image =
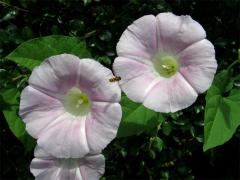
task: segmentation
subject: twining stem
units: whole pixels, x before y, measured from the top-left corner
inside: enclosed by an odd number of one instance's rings
[[[236,60],[231,64],[229,66],[227,69],[229,71],[235,64],[240,63],[240,49],[238,49],[238,59]]]
[[[22,77],[26,78],[28,76],[26,75],[19,75],[16,77],[12,78],[12,81],[16,81],[22,78]]]
[[[238,49],[238,60],[240,60],[240,49]]]
[[[8,2],[0,1],[0,5],[1,4],[4,6],[8,6],[16,9],[21,11],[28,12],[28,10],[15,6],[7,3]]]
[[[231,64],[228,66],[227,70],[229,71],[235,64],[240,63],[240,59],[239,59],[237,60],[236,60]]]

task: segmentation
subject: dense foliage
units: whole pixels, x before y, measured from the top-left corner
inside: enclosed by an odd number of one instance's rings
[[[103,179],[219,179],[240,179],[239,169],[240,165],[240,130],[235,131],[238,125],[237,123],[233,125],[233,130],[223,137],[223,143],[213,144],[219,141],[211,134],[205,137],[204,149],[209,151],[203,152],[204,120],[227,120],[229,115],[235,122],[239,121],[239,110],[235,108],[240,103],[239,88],[240,79],[239,72],[239,64],[235,63],[238,58],[238,52],[240,40],[240,23],[239,0],[204,1],[174,0],[151,0],[147,1],[141,0],[123,0],[119,1],[109,0],[92,1],[88,0],[77,0],[29,1],[25,0],[17,1],[6,0],[0,2],[0,95],[0,107],[5,116],[1,115],[1,179],[34,179],[29,172],[29,164],[33,156],[33,149],[35,142],[24,130],[24,126],[17,115],[18,111],[19,94],[26,85],[32,68],[40,62],[33,65],[15,58],[16,54],[9,54],[22,43],[30,39],[50,35],[61,35],[77,37],[86,41],[87,48],[91,55],[105,66],[110,68],[113,61],[116,56],[115,48],[119,38],[126,27],[136,19],[146,14],[157,14],[161,12],[170,11],[178,15],[189,14],[203,26],[207,33],[207,37],[215,46],[218,65],[218,74],[211,89],[206,93],[199,96],[196,102],[191,107],[176,113],[166,114],[157,114],[144,108],[139,104],[129,103],[126,97],[122,98],[121,104],[125,113],[124,120],[128,122],[126,129],[126,124],[122,123],[116,139],[103,151],[106,158],[106,171]],[[224,115],[212,112],[208,114],[209,107],[217,109],[225,109],[224,103],[218,103],[222,101],[229,103],[232,108]],[[38,48],[34,50],[30,48],[29,50],[24,49],[26,56],[39,57]],[[146,117],[153,120],[143,128],[141,123],[146,121]],[[74,43],[81,48],[86,45],[79,45],[77,40],[73,38]],[[216,127],[222,131],[226,131],[226,126]],[[231,138],[231,140],[221,146],[211,149],[212,147],[222,144]],[[56,44],[56,46],[66,48],[67,44]],[[136,119],[142,122],[139,124],[133,123]],[[15,64],[20,62],[22,66]],[[9,122],[8,119],[15,119]],[[76,55],[79,53],[73,51]],[[16,51],[21,53],[24,51]],[[228,71],[221,70],[228,69]]]

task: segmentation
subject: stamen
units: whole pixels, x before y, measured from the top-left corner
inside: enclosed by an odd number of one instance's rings
[[[76,116],[83,116],[87,114],[89,112],[90,108],[90,102],[88,97],[87,94],[86,94],[79,89],[75,87],[71,89],[66,93],[66,94],[64,98],[64,102],[63,103],[66,110],[70,113]]]
[[[83,99],[79,99],[77,102],[78,105],[82,104],[83,102],[84,104],[84,100]]]
[[[155,70],[157,71],[159,75],[163,77],[168,78],[174,75],[175,75],[178,70],[178,63],[176,57],[169,55],[157,55],[153,58],[153,62]]]

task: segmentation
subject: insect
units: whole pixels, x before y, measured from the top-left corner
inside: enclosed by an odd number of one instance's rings
[[[121,77],[117,76],[112,77],[114,78],[109,79],[109,82],[116,82],[121,80]]]

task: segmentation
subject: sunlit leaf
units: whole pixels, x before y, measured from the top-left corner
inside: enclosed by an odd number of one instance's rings
[[[123,115],[118,132],[118,137],[123,137],[140,134],[144,131],[149,131],[153,128],[157,126],[158,124],[163,122],[163,116],[160,114],[156,112],[146,108],[141,104],[133,102],[130,100],[125,96],[123,96],[121,100],[122,109],[123,111]]]
[[[30,40],[23,43],[19,46],[11,53],[6,57],[6,58],[15,62],[18,64],[31,70],[35,67],[39,65],[43,60],[51,56],[64,53],[73,54],[81,58],[89,58],[91,54],[87,51],[85,42],[81,39],[76,37],[72,37],[57,35],[54,35],[50,36],[42,37]]]
[[[240,113],[239,109],[240,105],[240,88],[233,88],[233,82],[231,78],[231,74],[227,71],[223,71],[217,75],[212,86],[208,91],[206,98],[205,116],[204,121],[205,124],[204,129],[204,151],[217,146],[223,144],[229,140],[233,135],[240,124]]]
[[[2,99],[3,102],[4,100],[4,106],[2,107],[1,108],[3,112],[5,118],[7,122],[9,127],[12,132],[24,145],[27,151],[33,149],[35,145],[35,142],[33,138],[29,136],[25,130],[25,125],[19,117],[18,115],[18,111],[19,103],[20,93],[17,89],[13,88],[14,89],[9,89],[1,93]]]

